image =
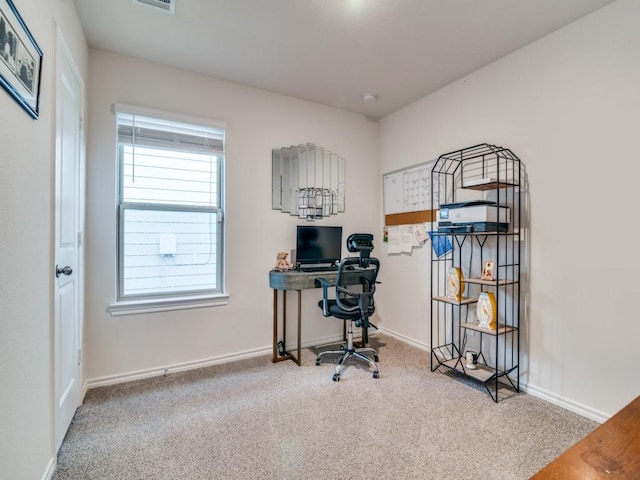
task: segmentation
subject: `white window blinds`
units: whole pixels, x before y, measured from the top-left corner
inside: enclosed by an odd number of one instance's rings
[[[168,121],[127,113],[117,113],[118,125],[118,143],[126,145],[134,145],[176,150],[206,153],[224,153],[224,130]]]

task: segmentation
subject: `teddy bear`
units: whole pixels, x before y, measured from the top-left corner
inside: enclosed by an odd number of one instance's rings
[[[279,270],[288,270],[293,268],[293,267],[292,263],[288,260],[288,252],[280,251],[277,255],[277,262],[274,268],[274,269]]]

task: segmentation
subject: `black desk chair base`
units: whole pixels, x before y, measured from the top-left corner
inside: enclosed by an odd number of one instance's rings
[[[373,378],[379,378],[379,371],[376,363],[378,360],[377,352],[372,348],[365,347],[363,348],[354,348],[353,337],[353,321],[349,320],[347,332],[347,344],[340,350],[326,351],[319,354],[316,359],[316,365],[321,365],[321,358],[323,355],[342,354],[336,365],[335,372],[332,378],[337,382],[340,380],[341,371],[347,359],[351,357],[354,357],[368,363],[371,368],[373,368]],[[364,354],[370,354],[372,357],[366,355]]]

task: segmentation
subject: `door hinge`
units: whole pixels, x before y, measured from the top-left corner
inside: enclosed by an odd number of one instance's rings
[[[79,131],[82,131],[83,125],[83,119],[82,115],[79,115],[79,122],[78,127],[79,125]]]
[[[79,249],[82,245],[82,232],[78,232],[77,235],[77,246]]]
[[[80,349],[79,348],[78,353],[77,365],[80,366],[82,361],[82,350]]]

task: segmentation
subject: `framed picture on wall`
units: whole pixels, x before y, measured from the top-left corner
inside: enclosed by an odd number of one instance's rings
[[[0,84],[15,100],[18,104],[22,106],[32,118],[37,119],[39,114],[39,101],[42,61],[43,54],[11,0],[0,0]],[[8,118],[4,118],[5,123]]]

